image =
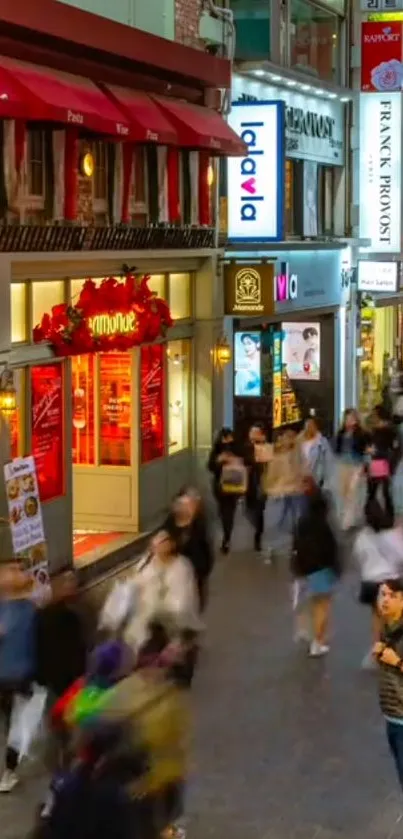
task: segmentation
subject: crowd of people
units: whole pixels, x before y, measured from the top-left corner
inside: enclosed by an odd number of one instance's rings
[[[90,634],[77,603],[76,579],[70,571],[56,575],[39,596],[23,563],[12,561],[0,564],[0,707],[6,726],[6,745],[0,793],[11,793],[20,781],[20,761],[30,753],[46,720],[46,764],[52,780],[32,835],[40,839],[153,839],[183,837],[190,695],[204,630],[210,578],[216,558],[205,506],[195,487],[185,487],[174,499],[165,522],[127,576],[113,585],[96,620],[96,632]],[[371,640],[363,665],[379,669],[381,706],[386,720],[388,740],[403,787],[403,528],[394,506],[392,482],[401,457],[399,432],[383,407],[377,406],[364,427],[356,411],[348,410],[334,442],[324,437],[314,416],[308,418],[300,435],[288,427],[270,444],[262,425],[253,425],[245,442],[238,441],[230,428],[221,429],[207,463],[222,529],[221,553],[229,554],[236,515],[240,509],[250,524],[255,551],[272,561],[273,517],[266,513],[276,510],[275,527],[289,534],[289,565],[296,640],[307,642],[310,657],[323,657],[329,652],[329,621],[332,599],[348,555],[357,566],[361,579],[360,600],[371,616]]]

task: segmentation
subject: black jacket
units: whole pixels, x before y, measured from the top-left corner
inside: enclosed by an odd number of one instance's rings
[[[214,555],[212,545],[210,540],[207,522],[204,513],[199,513],[188,526],[184,527],[177,524],[173,515],[169,515],[164,524],[163,528],[174,537],[178,546],[179,553],[188,558],[193,567],[198,585],[203,584],[210,574],[214,564]]]
[[[207,466],[208,470],[212,473],[213,479],[213,490],[216,495],[220,494],[220,482],[223,464],[216,461],[221,454],[228,453],[236,456],[240,455],[234,442],[226,443],[218,442],[213,447],[210,454]]]
[[[365,453],[366,448],[370,443],[370,436],[362,428],[358,427],[354,429],[352,436],[352,443],[353,453],[358,457],[362,457]],[[346,432],[346,428],[341,428],[336,436],[335,447],[335,453],[339,455],[342,451],[343,439]]]
[[[247,506],[253,508],[257,502],[261,500],[263,496],[262,485],[262,479],[265,468],[265,464],[256,462],[255,455],[255,447],[253,443],[248,442],[245,447],[243,458],[248,470],[248,488],[246,498]]]
[[[372,456],[373,459],[380,459],[388,461],[393,472],[397,466],[401,455],[400,444],[399,438],[396,430],[392,424],[378,427],[374,429],[371,436],[370,443],[374,448],[375,452]]]
[[[295,577],[299,578],[304,577],[321,570],[328,569],[333,570],[338,576],[341,572],[341,567],[338,544],[327,517],[327,504],[326,500],[321,492],[318,492],[307,498],[307,504],[297,524],[294,537],[292,564],[292,571]]]
[[[73,606],[65,602],[56,602],[38,610],[36,622],[37,648],[37,659],[36,678],[37,682],[51,690],[56,696],[60,696],[85,672],[86,664],[86,647],[85,636],[81,619]]]

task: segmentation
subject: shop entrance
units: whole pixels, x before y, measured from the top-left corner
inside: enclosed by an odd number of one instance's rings
[[[137,508],[137,476],[138,472],[137,441],[134,431],[137,427],[135,388],[135,377],[136,358],[134,350],[81,355],[72,358],[72,431],[74,556],[78,566],[93,561],[133,540],[133,534],[138,531]]]

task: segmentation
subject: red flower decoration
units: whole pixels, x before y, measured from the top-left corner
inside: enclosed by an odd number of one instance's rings
[[[63,304],[53,307],[51,314],[45,314],[40,324],[33,329],[34,343],[46,341],[52,345],[54,353],[59,356],[68,356],[102,351],[127,350],[144,342],[151,342],[165,333],[166,329],[172,324],[172,319],[166,302],[156,296],[148,287],[149,276],[138,278],[132,274],[128,274],[124,282],[120,282],[114,277],[105,278],[98,287],[91,278],[85,282],[76,305],[72,306]],[[132,312],[136,316],[133,331],[109,334],[94,334],[90,325],[91,319],[99,315],[112,316],[117,313],[126,315]]]

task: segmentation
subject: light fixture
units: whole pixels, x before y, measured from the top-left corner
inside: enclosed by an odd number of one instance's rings
[[[345,96],[343,97],[341,97],[340,100],[341,102],[346,103],[350,101],[350,98]]]
[[[281,76],[276,74],[270,74],[270,79],[271,77],[272,81],[278,82],[281,81]]]
[[[11,416],[16,411],[17,405],[17,398],[14,383],[14,378],[12,370],[6,365],[0,375],[0,412],[7,418]]]
[[[333,99],[337,98],[337,94],[333,93],[328,93],[328,97],[331,99]]]
[[[215,175],[214,168],[212,164],[209,164],[207,172],[207,183],[210,188],[213,186],[215,179]]]
[[[310,85],[306,84],[302,84],[301,87],[302,90],[305,91],[310,91],[312,89]]]
[[[286,82],[287,86],[291,87],[295,87],[297,84],[298,83],[294,80],[288,79]]]
[[[265,71],[262,69],[258,69],[255,71],[255,75],[260,77],[265,75]]]
[[[225,334],[223,334],[216,343],[215,348],[215,356],[217,363],[220,367],[224,367],[226,365],[231,361],[232,356],[232,352],[227,338]]]
[[[80,169],[80,173],[84,176],[88,178],[92,178],[95,168],[95,163],[94,158],[91,152],[87,151],[81,156],[80,161],[79,167]]]
[[[325,91],[322,89],[316,89],[315,92],[318,96],[321,96],[325,94]]]

